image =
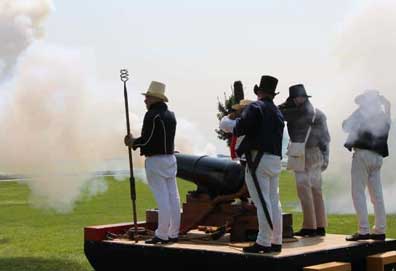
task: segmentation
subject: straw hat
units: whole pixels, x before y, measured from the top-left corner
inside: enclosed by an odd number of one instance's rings
[[[168,98],[165,95],[165,84],[156,81],[152,81],[146,93],[142,93],[142,95],[147,96],[156,97],[161,99],[165,102],[168,102]]]
[[[244,108],[249,105],[249,104],[253,102],[253,101],[247,99],[243,99],[238,103],[240,104],[236,104],[232,105],[232,109],[237,110],[243,109]]]

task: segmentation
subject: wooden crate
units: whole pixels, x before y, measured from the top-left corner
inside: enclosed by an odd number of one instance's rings
[[[368,256],[367,259],[367,271],[384,271],[384,266],[388,264],[391,264],[396,263],[396,251],[390,251],[388,252],[382,253]]]
[[[351,265],[350,263],[340,262],[328,262],[330,263],[326,263],[312,266],[305,267],[304,266],[303,271],[351,271]]]

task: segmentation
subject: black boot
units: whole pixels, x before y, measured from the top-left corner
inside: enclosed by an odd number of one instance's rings
[[[326,234],[325,228],[323,227],[318,227],[316,231],[316,234],[319,236],[325,236]]]
[[[280,244],[271,244],[271,251],[274,252],[281,252],[282,248],[282,245]]]
[[[384,234],[370,234],[370,239],[375,240],[384,241],[386,239],[386,235]]]
[[[299,231],[294,233],[294,235],[304,237],[312,237],[317,235],[317,230],[315,229],[305,229],[303,228]]]
[[[248,247],[244,247],[243,250],[243,252],[256,253],[270,253],[271,251],[271,247],[267,247],[259,245],[260,244],[255,243],[254,245]]]
[[[370,239],[370,234],[363,234],[355,233],[355,234],[348,236],[345,238],[347,242],[348,241],[353,241],[366,240]]]
[[[154,238],[145,241],[146,244],[164,244],[168,243],[168,240],[164,240],[156,236],[152,237]]]
[[[177,237],[173,238],[169,237],[168,240],[168,242],[173,243],[175,243],[179,241],[179,238]]]

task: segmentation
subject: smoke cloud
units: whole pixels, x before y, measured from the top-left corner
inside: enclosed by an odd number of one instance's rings
[[[68,212],[72,210],[76,201],[81,197],[83,191],[90,196],[106,191],[107,183],[93,175],[96,170],[128,170],[127,152],[122,140],[126,132],[124,105],[121,82],[111,83],[101,81],[95,71],[95,54],[87,48],[72,48],[46,42],[44,38],[43,22],[53,8],[52,2],[48,0],[30,1],[0,0],[0,37],[4,38],[0,44],[0,121],[2,129],[0,129],[0,171],[10,174],[13,173],[27,177],[27,183],[31,189],[31,201],[34,206],[42,208],[52,208],[60,212]],[[189,137],[181,135],[179,150],[193,152],[199,149]],[[138,152],[134,152],[135,176],[144,178],[143,168],[144,162]],[[139,135],[143,116],[130,115],[133,135]],[[179,120],[179,132],[184,133],[193,132],[199,134],[187,120]],[[114,89],[120,90],[120,95],[114,95]]]
[[[92,173],[104,159],[108,159],[122,153],[125,149],[122,145],[122,116],[115,110],[116,106],[112,102],[107,103],[94,81],[95,76],[92,62],[84,51],[76,49],[65,48],[36,41],[20,55],[17,61],[13,78],[2,86],[3,91],[9,95],[1,113],[2,132],[0,134],[2,149],[0,156],[2,171],[24,175],[30,178],[28,183],[32,190],[33,201],[36,205],[52,207],[62,211],[69,211]],[[102,192],[105,184],[101,184],[102,189],[96,190]],[[98,183],[90,183],[97,187]]]
[[[343,146],[347,139],[348,134],[342,131],[341,123],[359,107],[355,102],[356,97],[366,91],[375,89],[395,106],[396,94],[394,89],[396,78],[394,74],[396,59],[396,33],[395,29],[396,21],[396,4],[392,1],[374,1],[358,13],[351,16],[344,22],[335,53],[340,61],[338,73],[333,76],[335,84],[334,88],[330,90],[332,95],[327,98],[327,102],[324,108],[328,116],[328,121],[332,138],[329,169],[326,173],[327,206],[330,213],[354,213],[350,189],[350,172],[352,156]],[[392,177],[396,173],[394,168],[396,148],[395,135],[395,123],[392,124],[388,142],[390,151],[390,156],[384,159],[384,164],[382,168],[382,181],[387,212],[396,212],[396,203],[391,194],[396,188]],[[379,121],[368,124],[375,132],[383,130],[383,123]],[[365,107],[365,112],[372,111],[376,107],[375,102],[370,102]],[[391,113],[394,117],[394,106]]]
[[[19,55],[35,40],[43,35],[42,23],[43,23],[53,8],[52,2],[48,0],[27,1],[17,0],[12,1],[8,0],[2,0],[0,3],[0,32],[1,36],[0,49],[0,78],[6,76],[9,71],[14,65]]]

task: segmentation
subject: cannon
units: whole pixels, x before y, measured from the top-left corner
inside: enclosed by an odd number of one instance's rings
[[[207,193],[211,198],[215,198],[216,196],[232,194],[238,192],[242,187],[244,183],[244,168],[238,163],[229,159],[223,158],[218,158],[205,155],[204,156],[200,156],[181,154],[176,154],[178,172],[177,170],[177,177],[193,182],[197,185],[197,194],[202,193]]]
[[[176,153],[178,171],[176,176],[197,185],[197,190],[188,192],[182,208],[181,225],[180,233],[182,235],[193,229],[200,229],[204,230],[213,229],[213,231],[220,229],[224,232],[230,232],[230,242],[241,242],[251,240],[255,240],[258,230],[256,208],[252,202],[248,200],[249,196],[244,180],[244,167],[238,162],[226,158],[222,158],[207,156],[200,156]],[[291,214],[283,214],[283,238],[293,238],[292,219]],[[146,222],[154,228],[157,222],[157,212],[154,208],[146,212]]]

